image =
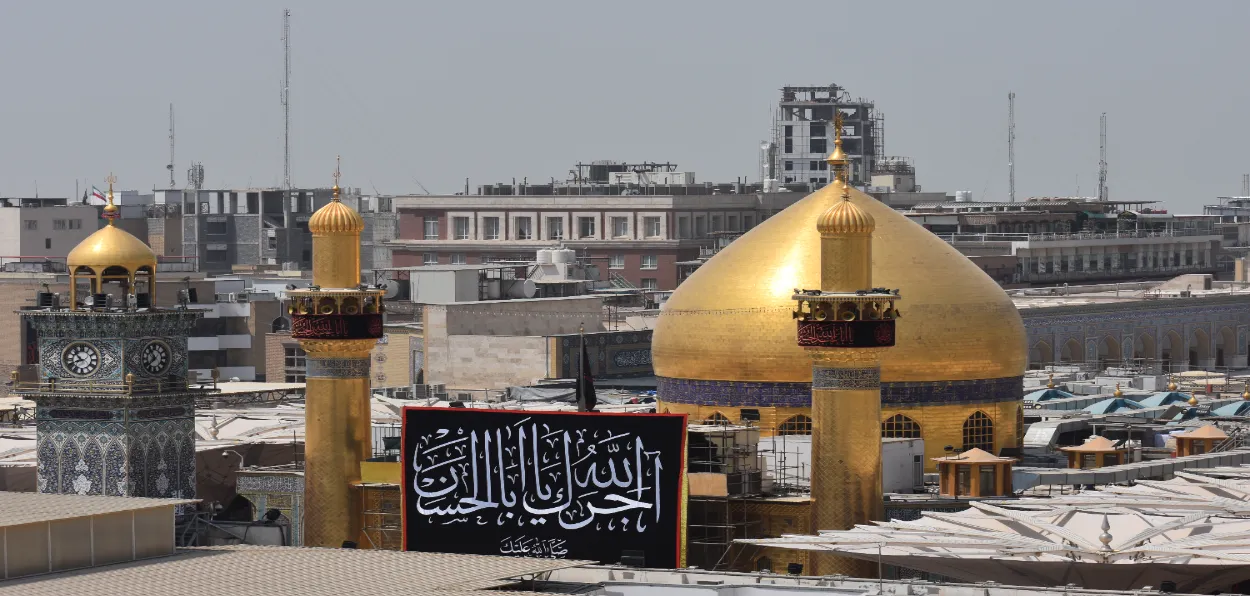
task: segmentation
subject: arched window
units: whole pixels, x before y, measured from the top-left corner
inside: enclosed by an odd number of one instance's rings
[[[728,425],[732,424],[731,420],[720,412],[715,412],[703,421],[703,424],[710,425]]]
[[[812,419],[805,415],[795,415],[785,420],[782,424],[778,426],[776,435],[810,435],[812,432]]]
[[[994,453],[994,436],[993,421],[983,412],[978,410],[966,419],[963,425],[963,450],[975,448],[981,449],[990,453]]]
[[[883,438],[921,438],[921,432],[919,424],[912,419],[901,414],[897,414],[885,420],[882,424],[881,431]]]

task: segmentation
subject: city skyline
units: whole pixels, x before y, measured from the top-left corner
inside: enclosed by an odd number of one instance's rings
[[[838,14],[854,13],[855,3],[798,2],[770,12],[745,3],[631,4],[629,10],[558,2],[532,6],[413,6],[391,2],[363,2],[347,12],[320,0],[292,6],[292,172],[296,186],[329,186],[335,154],[343,154],[344,184],[386,194],[449,193],[497,181],[563,179],[575,162],[599,159],[673,161],[705,182],[758,178],[758,142],[769,137],[770,113],[783,85],[839,84],[885,113],[885,154],[912,157],[925,190],[970,190],[975,201],[1007,199],[1007,92],[1016,92],[1017,196],[1096,195],[1099,115],[1107,111],[1110,198],[1167,201],[1170,208],[1193,212],[1219,195],[1239,194],[1242,173],[1250,171],[1236,144],[1250,125],[1237,100],[1248,89],[1231,74],[1248,46],[1235,29],[1250,9],[1235,2],[1208,2],[1186,12],[1158,2],[1049,3],[1043,7],[976,2],[942,4],[879,3],[849,31],[835,24]],[[7,116],[0,124],[0,195],[64,196],[100,185],[110,170],[128,190],[168,186],[168,104],[178,115],[175,179],[182,187],[191,161],[204,163],[207,187],[282,185],[282,113],[278,98],[282,74],[281,3],[264,1],[187,7],[138,2],[78,7],[71,18],[43,5],[14,5],[0,28],[0,47],[11,57]]]

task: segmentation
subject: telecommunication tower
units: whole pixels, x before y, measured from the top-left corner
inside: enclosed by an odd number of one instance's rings
[[[1098,199],[1105,202],[1108,198],[1108,192],[1106,184],[1108,164],[1107,161],[1107,119],[1105,111],[1101,116],[1100,123],[1100,155],[1099,170]]]
[[[281,104],[283,108],[284,126],[284,189],[289,191],[291,187],[290,142],[290,80],[291,70],[290,47],[290,9],[283,9],[283,30],[282,39],[284,47],[284,73],[281,96]]]
[[[169,110],[169,162],[166,167],[169,173],[169,189],[175,188],[174,168],[175,166],[175,140],[174,117],[174,108],[171,102]]]
[[[1009,104],[1008,146],[1009,178],[1009,202],[1015,202],[1015,179],[1014,140],[1015,136],[1014,131],[1015,126],[1014,119],[1014,105],[1015,93],[1010,91],[1008,96]]]

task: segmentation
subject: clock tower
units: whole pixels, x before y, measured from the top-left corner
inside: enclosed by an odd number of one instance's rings
[[[119,209],[113,204],[110,180],[109,203],[103,210],[108,223],[69,252],[67,263],[70,280],[68,297],[41,291],[34,309],[19,312],[35,335],[38,373],[28,378],[13,372],[13,392],[36,403],[38,471],[37,484],[40,493],[186,498],[196,495],[194,412],[196,398],[215,390],[201,388],[188,381],[187,338],[200,314],[194,310],[154,308],[156,255],[144,242],[113,224]]]

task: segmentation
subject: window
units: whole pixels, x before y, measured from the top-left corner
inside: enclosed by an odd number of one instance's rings
[[[224,235],[228,233],[228,225],[226,221],[222,220],[223,221],[207,221],[206,224],[205,233],[209,235]]]
[[[625,256],[622,254],[612,254],[609,259],[609,269],[623,269],[625,265]]]
[[[783,164],[783,169],[786,171],[791,171],[794,169],[793,166],[793,161],[784,161]]]
[[[793,136],[793,126],[791,125],[785,125],[784,128],[784,136],[788,138]]]
[[[641,262],[640,269],[649,270],[653,270],[658,268],[658,257],[655,255],[643,255],[641,258]]]
[[[751,215],[744,215],[742,219],[743,223],[743,230],[749,230],[753,227],[754,221],[754,217]]]
[[[457,240],[468,240],[470,237],[470,218],[466,217],[453,217],[454,229],[454,234],[453,238]]]
[[[702,424],[709,425],[731,425],[732,423],[730,419],[720,412],[715,412],[710,416],[701,422]]]
[[[809,152],[814,153],[825,153],[827,150],[827,139],[823,138],[811,138],[809,141]]]
[[[426,217],[423,219],[424,233],[423,238],[429,240],[439,239],[439,226],[437,217]]]
[[[745,408],[740,410],[740,421],[744,423],[753,422],[758,423],[761,419],[760,410],[753,408]]]
[[[500,237],[500,217],[482,217],[483,231],[483,237],[487,240],[498,240]]]
[[[306,354],[304,350],[297,346],[284,346],[285,364],[285,382],[294,383],[305,382],[306,360]]]
[[[996,485],[996,474],[995,466],[991,465],[978,465],[979,473],[979,491],[981,496],[988,496],[997,494]]]
[[[24,229],[29,230],[38,230],[38,224],[37,220],[24,220]]]
[[[225,263],[227,260],[227,250],[205,250],[205,256],[206,260],[213,263]]]
[[[735,231],[739,231],[738,226],[738,215],[728,215],[727,218],[726,230],[731,232]]]
[[[425,252],[423,254],[422,265],[434,265],[438,264],[438,256],[436,252]]]
[[[824,123],[811,123],[809,126],[809,131],[810,136],[815,137],[824,137],[827,135],[826,126]]]
[[[629,232],[628,217],[610,217],[611,221],[612,237],[617,238],[624,238],[629,236]]]
[[[273,250],[277,249],[277,236],[269,236],[267,239],[268,249]]]
[[[640,285],[641,289],[648,290],[654,290],[658,289],[658,282],[656,278],[642,278],[640,281]]]
[[[68,222],[68,226],[70,230],[77,229],[82,229],[82,219],[70,219]]]
[[[529,217],[516,217],[514,221],[516,240],[532,240],[532,219]]]
[[[63,230],[67,229],[67,224],[66,220],[62,219],[53,219],[53,230]]]
[[[564,238],[563,219],[559,217],[546,217],[547,238],[550,240],[561,240]]]
[[[695,218],[695,227],[694,234],[696,238],[702,238],[706,236],[707,231],[706,222],[706,218],[699,216]]]
[[[596,222],[594,217],[578,217],[578,238],[593,238],[595,235],[595,224]]]
[[[689,238],[690,236],[689,217],[679,217],[677,221],[677,232],[678,238]]]
[[[1097,467],[1096,458],[1096,454],[1090,453],[1081,454],[1080,469],[1092,469]]]
[[[883,422],[881,432],[883,438],[921,438],[920,426],[912,419],[901,414],[896,414]]]
[[[812,432],[812,419],[804,415],[795,415],[785,420],[777,429],[776,435],[810,435]]]
[[[971,491],[971,466],[967,465],[957,465],[956,470],[956,496],[963,495],[970,495]]]
[[[718,232],[722,231],[721,221],[722,222],[721,216],[717,215],[711,216],[711,232]]]
[[[994,453],[993,421],[983,412],[978,410],[964,421],[962,430],[963,440],[963,450],[977,448],[990,453]]]
[[[51,238],[45,238],[45,249],[51,249],[52,245]]]
[[[645,238],[658,238],[662,236],[661,225],[661,218],[657,216],[649,216],[643,218],[643,227]]]
[[[793,138],[784,138],[784,145],[783,152],[788,154],[793,152]]]

